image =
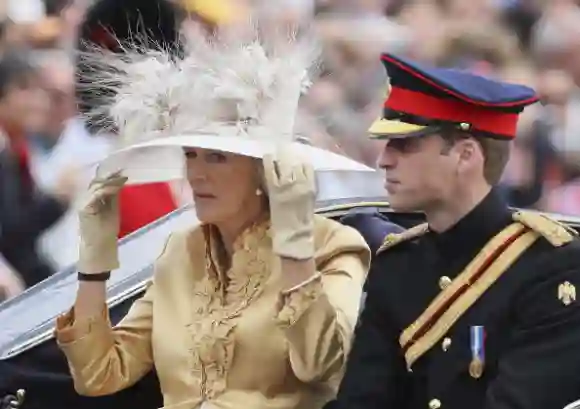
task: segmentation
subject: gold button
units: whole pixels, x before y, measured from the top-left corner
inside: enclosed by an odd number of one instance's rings
[[[441,290],[443,290],[447,288],[452,282],[451,278],[450,278],[446,276],[442,276],[439,280],[439,286]]]
[[[429,409],[437,409],[441,408],[442,405],[440,400],[438,399],[434,399],[430,400],[428,405],[429,407]]]
[[[442,342],[442,348],[444,352],[447,352],[450,347],[452,342],[451,338],[446,337]]]

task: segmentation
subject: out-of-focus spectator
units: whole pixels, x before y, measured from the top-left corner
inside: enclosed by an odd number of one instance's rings
[[[51,275],[54,271],[45,260],[37,253],[36,246],[40,234],[56,222],[64,213],[70,200],[74,188],[67,179],[58,182],[51,196],[40,192],[33,179],[30,163],[30,150],[26,137],[28,133],[38,131],[43,125],[48,109],[48,98],[40,82],[38,74],[27,53],[21,51],[5,53],[0,59],[0,126],[3,144],[0,157],[0,253],[22,278],[26,286],[31,286]]]
[[[249,6],[246,1],[226,0],[172,0],[187,13],[187,18],[183,19],[183,27],[186,31],[193,30],[203,30],[209,34],[213,34],[219,26],[231,26],[244,19],[249,14]]]
[[[521,63],[523,56],[518,46],[517,38],[499,27],[492,30],[486,27],[477,26],[467,30],[463,27],[458,27],[449,34],[444,41],[440,56],[438,56],[436,64],[446,66],[467,69],[483,75],[497,75],[499,72]]]
[[[68,122],[77,115],[75,98],[74,93],[74,71],[72,62],[67,54],[61,51],[49,51],[37,52],[35,60],[39,69],[39,74],[42,85],[50,101],[49,111],[44,125],[39,133],[39,142],[43,142],[50,147],[56,146],[66,128]]]
[[[61,46],[63,50],[73,53],[78,39],[78,31],[89,3],[84,0],[67,0],[57,8],[58,12],[57,15],[61,22]]]
[[[79,193],[88,186],[91,177],[90,170],[95,162],[104,157],[111,150],[111,142],[103,137],[91,136],[84,127],[83,123],[78,116],[74,91],[74,72],[72,62],[66,52],[55,50],[37,53],[35,60],[39,68],[41,83],[49,98],[50,106],[46,120],[40,130],[30,136],[31,146],[31,164],[33,176],[40,187],[49,192],[53,191],[64,177],[72,176],[79,189]],[[78,255],[78,224],[75,209],[70,209],[63,217],[42,235],[39,248],[54,264],[56,268],[63,268],[75,262]],[[68,243],[64,247],[61,243]]]
[[[574,2],[562,0],[546,3],[543,14],[533,31],[532,44],[532,54],[538,66],[539,88],[546,104],[538,118],[538,131],[549,143],[550,149],[546,155],[550,164],[544,187],[543,199],[540,205],[542,209],[564,213],[580,213],[580,140],[580,9]]]

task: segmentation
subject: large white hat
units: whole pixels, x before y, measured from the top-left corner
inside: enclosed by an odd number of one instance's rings
[[[184,38],[184,55],[177,59],[170,52],[129,49],[121,55],[99,50],[84,57],[94,59],[93,81],[97,87],[107,89],[112,98],[95,113],[95,117],[113,117],[122,147],[100,163],[99,173],[104,175],[121,169],[129,178],[129,184],[168,180],[183,177],[184,162],[183,147],[194,147],[218,150],[259,158],[278,149],[292,149],[296,155],[309,162],[318,170],[374,171],[372,169],[351,159],[301,142],[295,132],[295,124],[300,96],[308,88],[312,71],[316,66],[319,45],[310,34],[297,35],[294,31],[282,31],[262,36],[260,26],[251,22],[241,30],[225,32],[212,39],[200,34],[189,33]]]

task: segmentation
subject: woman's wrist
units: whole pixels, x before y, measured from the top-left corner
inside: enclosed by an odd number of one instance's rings
[[[317,277],[316,268],[314,258],[310,258],[303,260],[299,260],[285,257],[281,257],[281,265],[283,285],[283,291],[288,291],[296,287],[299,287],[304,284],[309,282]]]
[[[77,272],[78,280],[78,281],[97,282],[104,282],[108,280],[109,279],[111,274],[109,270],[106,272],[89,274],[81,272]]]

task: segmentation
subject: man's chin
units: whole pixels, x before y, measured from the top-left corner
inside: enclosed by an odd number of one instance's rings
[[[404,199],[391,196],[389,196],[388,201],[390,208],[396,211],[401,212],[414,212],[422,210],[418,208],[417,204]]]

